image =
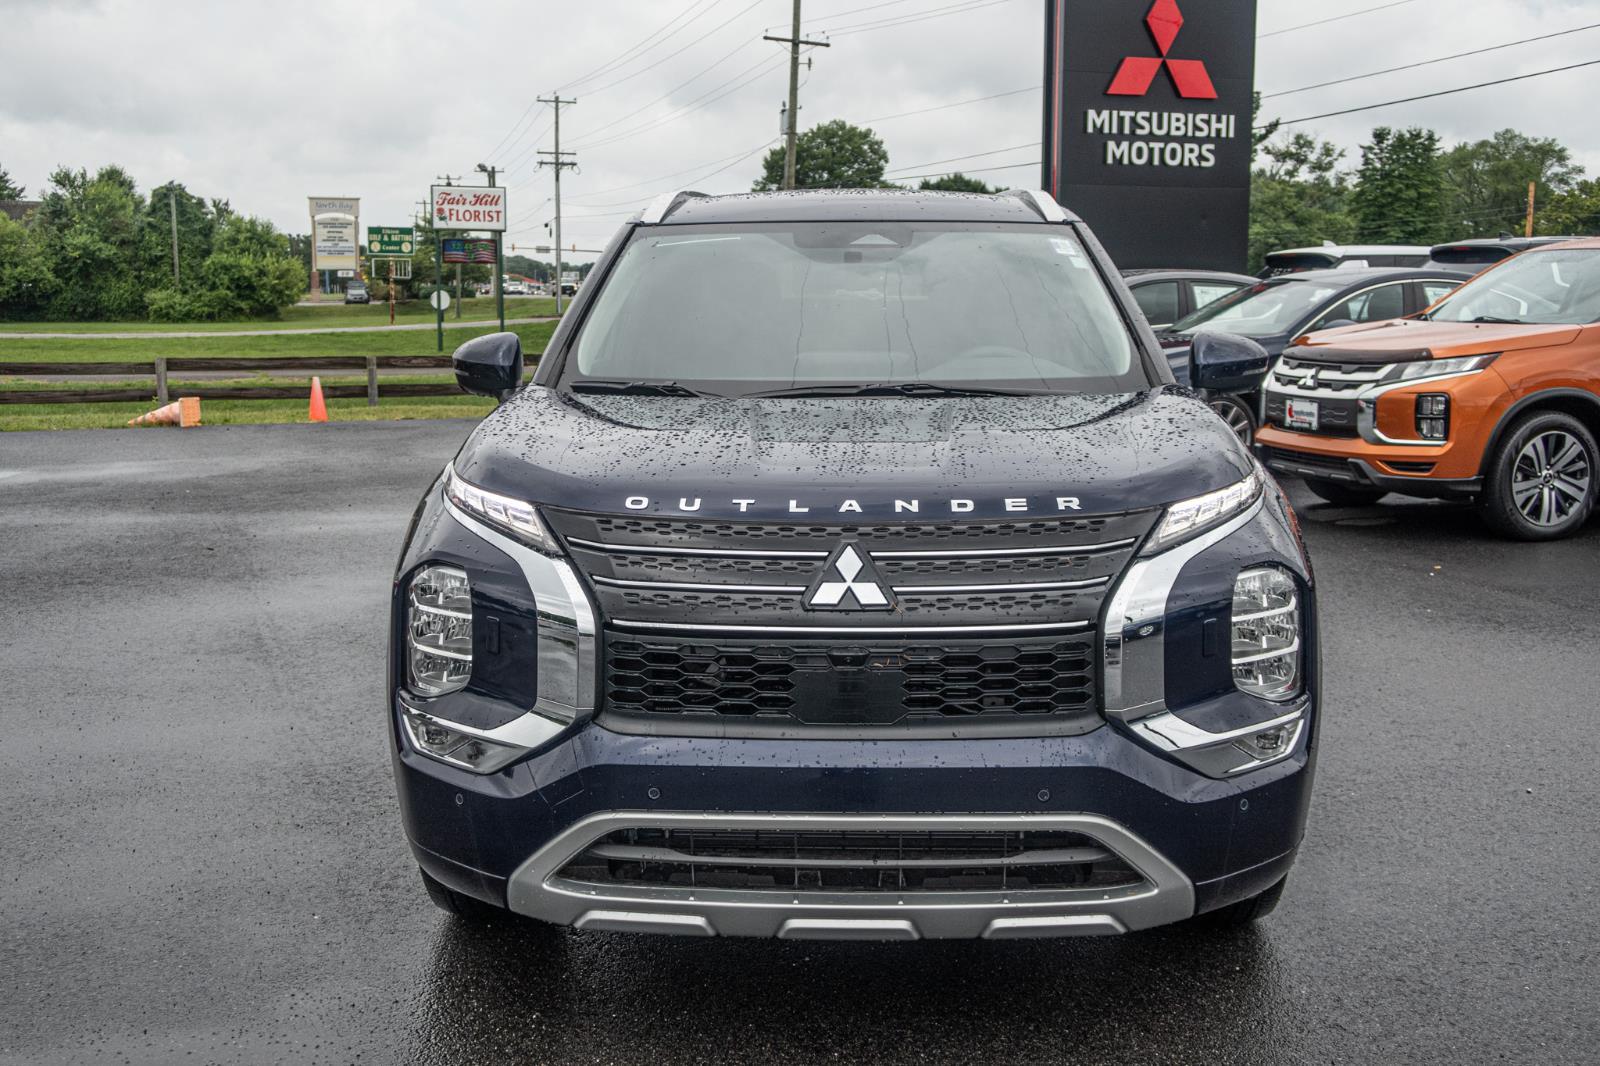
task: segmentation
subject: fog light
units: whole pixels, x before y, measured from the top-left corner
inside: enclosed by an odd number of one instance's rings
[[[421,696],[435,696],[459,690],[467,684],[472,664],[472,622],[470,588],[465,572],[455,567],[429,566],[419,569],[412,577],[408,591],[407,640],[409,688]]]
[[[1445,394],[1422,394],[1416,397],[1415,406],[1417,432],[1420,438],[1428,440],[1444,440],[1448,438],[1449,422],[1449,396]]]
[[[415,750],[439,761],[478,773],[494,773],[527,753],[532,749],[490,739],[467,727],[444,721],[402,702],[402,720],[407,736]]]
[[[1300,617],[1295,581],[1292,575],[1276,567],[1261,567],[1241,572],[1236,579],[1232,610],[1232,673],[1236,686],[1243,691],[1270,701],[1281,702],[1293,698],[1300,688]]]
[[[1235,740],[1234,745],[1259,763],[1275,761],[1291,752],[1294,748],[1303,724],[1303,718],[1290,722],[1278,724],[1270,728]]]

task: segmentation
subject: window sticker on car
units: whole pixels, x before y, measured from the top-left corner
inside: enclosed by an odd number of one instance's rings
[[[1070,264],[1079,269],[1088,269],[1088,264],[1075,242],[1062,238],[1050,238],[1050,243],[1056,254],[1068,257]]]

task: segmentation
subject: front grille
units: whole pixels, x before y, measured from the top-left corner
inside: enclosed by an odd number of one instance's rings
[[[1286,405],[1288,397],[1280,393],[1268,391],[1265,396],[1265,416],[1268,423],[1293,432],[1313,434],[1322,436],[1353,437],[1358,436],[1358,401],[1348,398],[1340,399],[1317,395],[1318,413],[1318,429],[1313,431],[1287,426]]]
[[[1156,512],[997,521],[838,525],[594,515],[552,510],[546,516],[591,587],[604,627],[604,714],[645,715],[672,721],[754,722],[837,727],[1052,720],[1052,731],[1090,729],[1097,714],[1093,649],[1101,606],[1154,522]],[[817,582],[838,578],[829,559],[846,544],[855,549],[888,603],[876,611],[853,599],[834,610],[807,608],[807,595]]]
[[[606,642],[605,679],[610,710],[676,716],[737,718],[817,725],[889,725],[1021,716],[1092,720],[1096,714],[1092,638],[991,642],[907,642],[866,645],[837,641],[708,643],[691,639],[634,639],[614,634]]]
[[[591,885],[670,888],[874,893],[1021,892],[1130,887],[1142,883],[1142,875],[1090,836],[1059,830],[969,831],[927,831],[634,828],[614,831],[593,842],[558,872],[559,879]]]
[[[1354,480],[1349,461],[1343,458],[1262,446],[1261,451],[1268,466],[1272,468],[1276,464],[1288,464],[1296,468],[1302,468],[1318,472],[1325,472],[1345,480]]]

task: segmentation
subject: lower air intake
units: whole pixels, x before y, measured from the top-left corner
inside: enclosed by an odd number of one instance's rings
[[[614,831],[591,844],[560,871],[560,879],[597,885],[822,892],[1016,892],[1135,886],[1142,875],[1090,836],[1060,830],[962,831],[768,830],[634,828]]]

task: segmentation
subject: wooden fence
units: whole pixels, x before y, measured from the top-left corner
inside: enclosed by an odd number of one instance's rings
[[[450,370],[450,356],[393,356],[369,355],[313,357],[159,357],[150,362],[79,362],[75,363],[0,361],[0,378],[28,376],[65,377],[98,375],[111,377],[146,376],[154,379],[154,399],[163,404],[170,401],[169,376],[189,372],[292,370],[317,371],[366,371],[366,385],[324,385],[324,394],[331,398],[367,397],[369,406],[377,406],[380,389],[379,369]],[[70,388],[29,390],[0,389],[0,405],[96,402],[143,402],[152,398],[151,387]],[[181,393],[203,399],[298,399],[307,395],[304,384],[284,385],[215,386],[186,385]],[[391,397],[459,395],[460,390],[454,381],[431,383],[393,383],[382,386],[382,393]]]

